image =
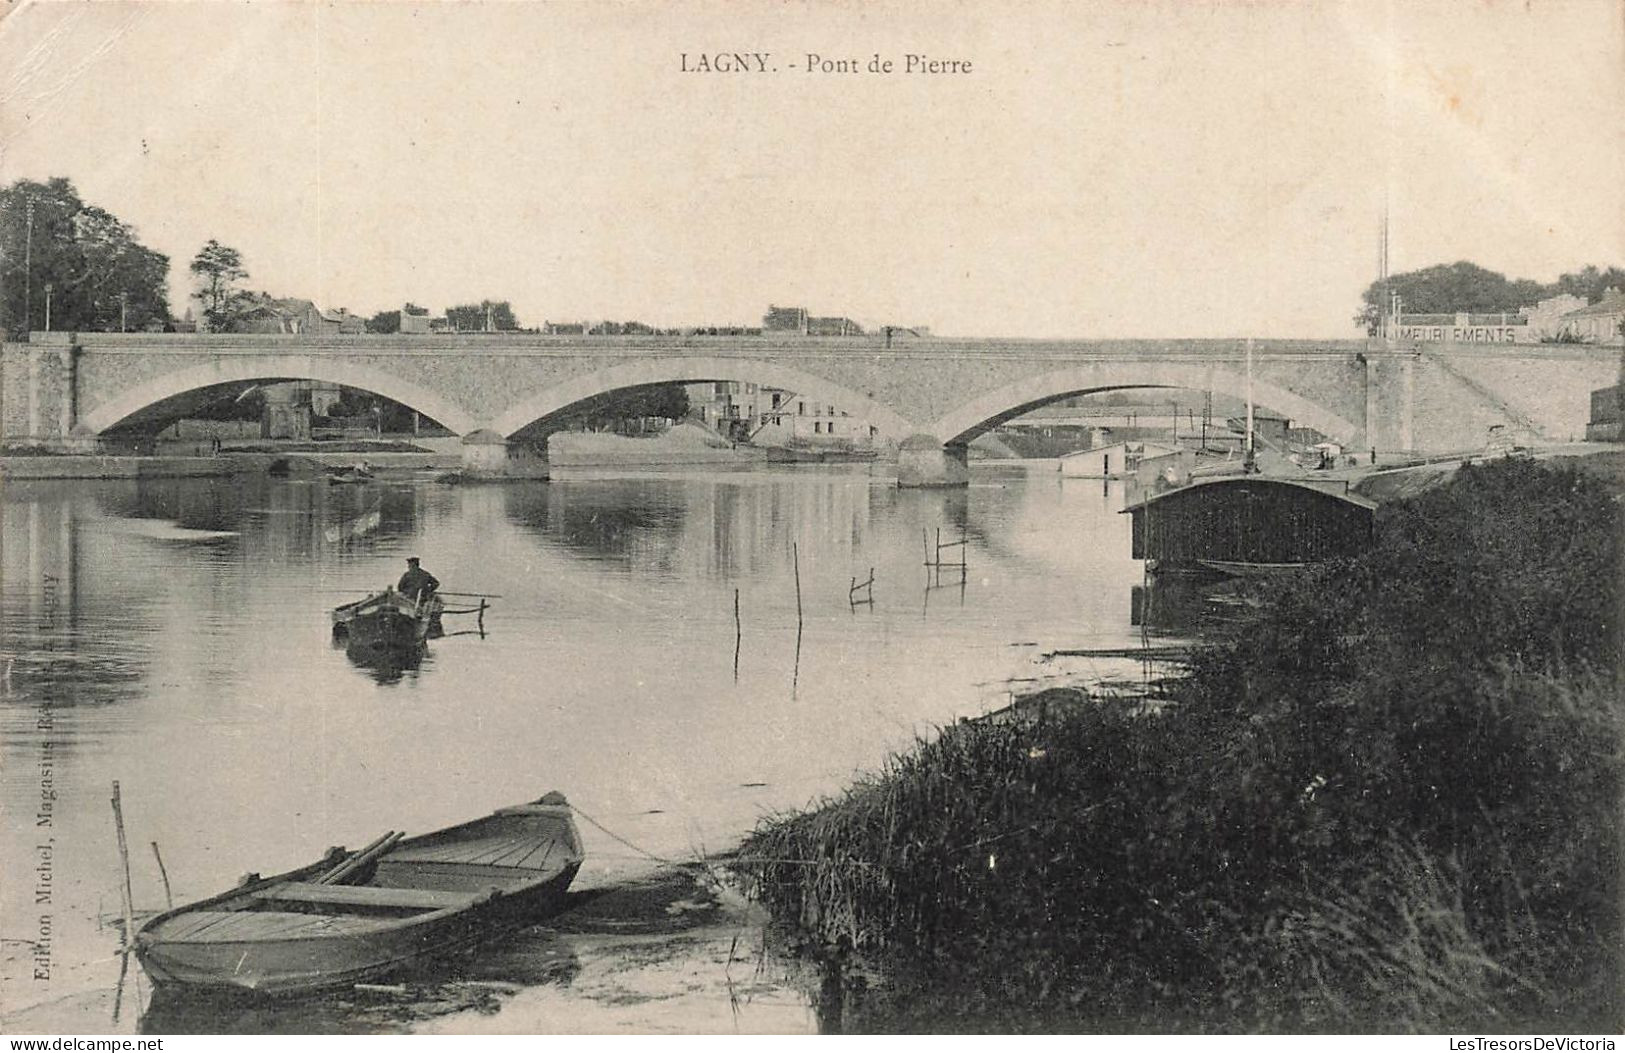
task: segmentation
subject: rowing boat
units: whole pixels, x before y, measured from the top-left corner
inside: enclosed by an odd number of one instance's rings
[[[584,857],[572,810],[561,794],[551,793],[535,802],[501,809],[489,816],[411,839],[388,834],[356,854],[334,849],[316,863],[264,880],[253,874],[231,891],[156,915],[137,931],[133,950],[158,988],[245,993],[270,996],[302,994],[376,978],[422,957],[461,949],[541,920],[563,908],[564,896]]]
[[[444,603],[436,594],[414,597],[390,589],[338,607],[332,613],[334,634],[348,637],[351,645],[360,648],[411,648],[438,634]]]

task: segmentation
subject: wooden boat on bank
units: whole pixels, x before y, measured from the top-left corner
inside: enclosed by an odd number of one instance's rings
[[[334,848],[317,863],[267,879],[252,875],[231,891],[156,915],[137,930],[133,947],[140,962],[159,989],[245,993],[274,996],[302,994],[376,978],[422,957],[460,949],[542,920],[562,908],[564,896],[584,857],[572,810],[561,794],[551,793],[534,802],[498,810],[490,816],[410,839],[389,833],[355,854]]]
[[[1311,564],[1303,562],[1276,562],[1266,563],[1230,560],[1198,559],[1194,562],[1199,566],[1215,573],[1232,577],[1269,577],[1303,570]]]
[[[431,594],[420,598],[409,596],[387,587],[383,592],[371,594],[363,599],[337,607],[332,612],[334,635],[347,637],[351,646],[370,649],[392,648],[407,649],[420,646],[429,638],[439,635],[444,603],[438,595]]]

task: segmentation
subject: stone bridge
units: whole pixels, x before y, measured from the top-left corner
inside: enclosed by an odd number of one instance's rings
[[[997,424],[1062,397],[1124,388],[1173,387],[1247,395],[1246,345],[1240,340],[1044,340],[779,336],[626,336],[450,335],[332,336],[34,333],[28,343],[6,343],[0,356],[0,443],[87,449],[107,429],[175,411],[189,393],[240,390],[250,383],[306,379],[364,389],[413,408],[464,437],[465,462],[472,470],[502,472],[518,447],[506,441],[522,430],[535,432],[580,400],[614,390],[668,382],[745,381],[780,388],[868,420],[880,438],[899,447],[899,481],[906,485],[952,485],[966,481],[965,444]],[[1273,341],[1255,343],[1251,386],[1255,404],[1357,448],[1435,452],[1481,448],[1489,425],[1506,424],[1540,439],[1562,441],[1583,435],[1591,391],[1617,379],[1619,350],[1585,345],[1478,344],[1398,346],[1376,341]]]

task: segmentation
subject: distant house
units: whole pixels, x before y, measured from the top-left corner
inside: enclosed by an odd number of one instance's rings
[[[264,293],[256,293],[227,327],[227,332],[325,335],[365,333],[366,320],[343,309],[323,311],[308,299],[272,297]]]
[[[1567,293],[1541,300],[1534,305],[1520,308],[1519,315],[1526,320],[1525,334],[1530,342],[1554,340],[1562,334],[1563,320],[1568,315],[1587,306],[1586,300],[1582,297]]]
[[[770,305],[763,319],[762,331],[766,333],[796,333],[815,336],[844,336],[863,335],[864,328],[852,319],[841,316],[810,316],[805,308]]]
[[[352,314],[344,307],[336,310],[320,312],[320,331],[324,333],[347,335],[366,333],[366,320],[360,316]]]
[[[275,298],[263,293],[257,293],[229,324],[225,331],[235,333],[262,333],[287,334],[318,333],[322,331],[321,313],[312,301],[295,298]]]
[[[1152,442],[1120,442],[1068,454],[1060,458],[1059,470],[1063,476],[1075,478],[1098,478],[1115,479],[1128,477],[1136,473],[1142,460],[1147,457],[1155,457],[1178,452],[1178,448],[1172,445]]]
[[[770,304],[767,312],[764,316],[762,328],[764,332],[786,332],[807,333],[808,313],[805,308],[795,307],[781,307]]]
[[[806,335],[821,336],[848,336],[863,335],[864,331],[860,325],[851,319],[839,315],[829,317],[817,317],[807,318]]]
[[[405,304],[400,313],[399,333],[422,335],[449,330],[449,323],[445,317],[431,317],[427,309]]]
[[[1625,321],[1625,289],[1609,289],[1604,294],[1600,302],[1574,310],[1563,316],[1560,337],[1584,343],[1625,345],[1625,335],[1620,330]]]
[[[586,323],[582,322],[567,323],[543,321],[542,333],[550,335],[586,335],[588,327]]]

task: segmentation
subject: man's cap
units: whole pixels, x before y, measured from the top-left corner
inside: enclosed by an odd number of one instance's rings
[[[407,557],[406,562],[410,564],[415,564],[420,562],[419,557],[415,556]]]

